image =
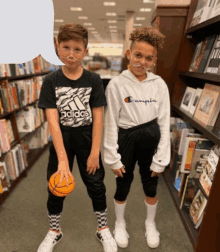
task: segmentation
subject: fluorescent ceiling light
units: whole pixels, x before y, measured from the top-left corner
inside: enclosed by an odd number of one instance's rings
[[[89,18],[85,16],[79,16],[78,19],[82,19],[87,20]]]
[[[114,2],[103,2],[104,6],[115,6],[117,4]]]
[[[95,28],[93,27],[89,27],[88,30],[95,30]]]
[[[64,20],[62,19],[56,19],[53,21],[58,22],[64,22]]]
[[[145,20],[147,18],[143,17],[135,17],[137,18],[135,19],[140,21],[141,20]]]
[[[90,33],[94,34],[98,34],[98,32],[97,31],[93,31]]]
[[[143,12],[150,12],[151,10],[151,8],[141,8],[140,11]]]
[[[118,14],[114,13],[108,12],[107,11],[106,16],[116,16]]]
[[[109,26],[110,30],[112,28],[117,28],[117,26]]]
[[[143,0],[143,3],[154,3],[154,1],[150,0]]]
[[[108,20],[108,23],[117,23],[117,21],[115,20]]]
[[[142,24],[134,24],[134,26],[142,26]]]
[[[70,7],[70,10],[73,11],[82,11],[82,8],[80,7]]]
[[[92,26],[92,23],[84,23],[84,26]]]

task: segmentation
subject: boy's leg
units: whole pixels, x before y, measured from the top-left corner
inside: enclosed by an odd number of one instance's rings
[[[87,161],[91,151],[92,141],[92,129],[84,132],[79,132],[75,136],[75,141],[80,142],[82,146],[82,149],[75,150],[80,173],[83,181],[87,189],[88,194],[92,201],[93,209],[98,221],[98,229],[96,233],[96,237],[102,242],[103,246],[105,252],[111,251],[112,252],[117,252],[117,247],[116,243],[111,234],[107,225],[107,216],[106,193],[106,188],[104,184],[104,179],[105,173],[101,158],[101,155],[99,158],[99,164],[100,168],[96,170],[95,175],[88,174],[87,169]]]
[[[156,197],[157,191],[158,177],[151,177],[152,171],[150,170],[150,166],[152,162],[153,156],[156,152],[157,147],[160,139],[160,133],[158,124],[152,124],[143,129],[140,130],[140,139],[138,151],[138,163],[140,170],[141,179],[144,191],[146,196],[144,201],[147,209],[147,218],[145,222],[146,231],[146,235],[148,246],[152,248],[156,248],[159,244],[160,241],[159,236],[160,235],[156,228],[155,219],[158,202],[157,195]]]

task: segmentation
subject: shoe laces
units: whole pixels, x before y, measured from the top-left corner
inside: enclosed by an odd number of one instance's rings
[[[112,236],[109,229],[107,228],[104,229],[99,231],[101,234],[104,241],[108,241],[112,240]]]

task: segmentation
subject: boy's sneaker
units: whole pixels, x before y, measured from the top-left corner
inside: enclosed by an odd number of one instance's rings
[[[116,252],[118,251],[116,242],[112,236],[109,229],[110,228],[106,228],[99,231],[96,231],[96,236],[97,238],[103,245],[104,252]]]
[[[159,246],[160,240],[160,233],[157,231],[155,222],[153,222],[147,223],[145,220],[145,226],[146,230],[145,235],[147,242],[148,246],[151,248],[157,248]]]
[[[119,223],[115,222],[115,230],[113,232],[115,238],[115,242],[116,241],[118,246],[122,248],[126,248],[128,245],[128,241],[129,235],[127,231],[126,230],[126,224],[124,223]]]
[[[63,235],[63,233],[62,232],[58,233],[57,233],[53,231],[49,230],[45,238],[40,245],[37,251],[38,252],[52,252],[54,246],[62,239]]]

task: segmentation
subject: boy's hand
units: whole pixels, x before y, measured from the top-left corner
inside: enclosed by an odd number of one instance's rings
[[[58,166],[58,170],[55,174],[55,175],[60,174],[60,178],[58,186],[59,184],[60,186],[64,178],[65,180],[66,178],[67,185],[69,185],[69,182],[68,177],[70,176],[73,181],[74,179],[74,178],[69,168],[69,166],[68,161],[63,161],[59,162]]]
[[[96,170],[100,168],[99,161],[99,154],[93,155],[95,154],[90,154],[90,155],[87,161],[87,170],[85,170],[89,173],[87,174],[91,174],[94,175],[96,171]]]
[[[119,177],[123,177],[123,173],[126,173],[124,165],[122,168],[118,169],[112,169],[113,173],[114,173],[116,178]]]

